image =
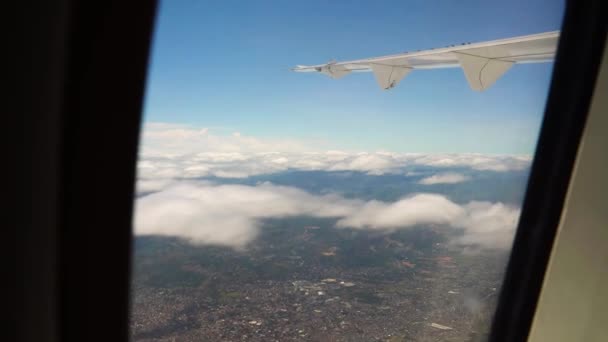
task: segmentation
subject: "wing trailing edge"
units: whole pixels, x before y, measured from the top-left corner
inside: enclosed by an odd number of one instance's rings
[[[490,41],[457,45],[434,49],[342,62],[333,61],[325,64],[308,66],[299,65],[291,70],[298,72],[315,72],[324,74],[334,79],[341,78],[354,71],[368,71],[373,73],[378,84],[384,90],[393,88],[407,75],[414,70],[422,70],[438,68],[462,68],[465,76],[471,88],[477,91],[483,91],[490,87],[512,67],[516,64],[549,62],[553,60],[559,37],[559,31],[552,31],[543,33]]]

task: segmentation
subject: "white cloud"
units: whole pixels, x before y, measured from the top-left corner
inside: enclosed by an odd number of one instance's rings
[[[309,142],[305,144],[299,141],[284,139],[279,140],[267,139],[260,139],[235,132],[223,135],[214,134],[207,128],[201,128],[184,125],[164,123],[145,123],[142,132],[140,154],[144,156],[148,155],[169,157],[174,156],[195,154],[208,152],[215,153],[238,153],[243,154],[277,152],[304,152],[315,146]]]
[[[464,205],[456,204],[444,196],[435,194],[418,194],[392,203],[347,199],[334,194],[324,195],[314,195],[296,188],[266,184],[255,186],[233,185],[216,185],[206,182],[183,182],[167,183],[162,190],[139,198],[136,203],[135,232],[139,235],[165,235],[182,237],[195,243],[223,245],[238,248],[244,247],[258,236],[262,219],[296,216],[333,217],[338,219],[336,226],[342,228],[369,229],[387,231],[406,228],[417,225],[432,224],[464,230],[454,243],[466,245],[477,245],[487,248],[507,248],[510,244],[520,211],[500,203],[474,202]]]
[[[524,169],[530,165],[531,160],[530,156],[491,155],[472,153],[463,153],[461,154],[434,154],[422,155],[415,159],[416,164],[439,167],[468,167],[476,170],[501,171],[520,170]]]
[[[465,233],[454,242],[465,245],[477,245],[503,249],[510,248],[516,227],[519,220],[520,210],[502,203],[495,203],[474,201],[469,203],[465,206],[465,215],[452,223],[456,226],[465,228]]]
[[[476,170],[500,171],[521,170],[529,166],[532,159],[528,156],[488,155],[473,153],[445,154],[397,153],[385,152],[349,152],[328,150],[321,141],[300,141],[285,139],[261,139],[247,136],[237,132],[231,134],[219,135],[208,129],[165,123],[149,123],[144,126],[140,152],[140,171],[144,172],[161,173],[165,176],[190,177],[218,176],[222,174],[228,177],[239,177],[288,170],[359,171],[371,174],[400,173],[406,166],[466,167]]]
[[[171,179],[139,179],[136,184],[137,190],[136,192],[138,195],[161,191],[166,188],[170,185],[175,183],[175,181]]]
[[[526,169],[530,163],[530,156],[485,155],[479,154],[428,154],[377,152],[352,152],[328,150],[318,142],[304,143],[300,141],[260,139],[239,134],[217,135],[208,129],[161,123],[150,123],[144,126],[138,168],[140,178],[188,178],[211,177],[240,178],[289,170],[350,171],[364,172],[371,175],[394,174],[409,172],[408,167],[427,166],[439,168],[467,167],[475,170],[506,171]]]
[[[470,180],[470,177],[456,173],[449,172],[445,173],[442,173],[427,177],[420,180],[419,184],[427,185],[442,184],[454,184],[464,182]]]
[[[358,171],[365,172],[372,175],[379,175],[387,173],[399,173],[399,161],[392,156],[381,153],[359,153],[354,155],[343,155],[342,160],[329,160],[329,166],[327,167],[327,171]]]
[[[135,233],[145,235],[162,235],[179,236],[197,243],[215,244],[242,247],[255,238],[259,229],[259,220],[266,218],[276,218],[300,215],[306,215],[318,217],[340,217],[349,215],[359,202],[355,200],[348,200],[334,195],[316,196],[295,188],[264,184],[257,186],[199,184],[184,182],[171,185],[161,191],[139,198],[136,203]]]
[[[435,168],[452,167],[469,167],[475,170],[489,170],[498,172],[524,169],[529,165],[529,161],[525,161],[518,157],[483,157],[486,162],[482,165],[468,164],[464,161],[475,158],[459,155],[452,155],[450,159],[460,159],[459,164],[444,164],[439,161],[445,160],[446,155],[428,155],[423,157],[404,154],[387,155],[380,153],[365,153],[305,152],[301,153],[269,152],[246,153],[236,152],[202,152],[195,154],[173,155],[165,155],[141,154],[138,166],[138,174],[140,178],[190,178],[209,177],[242,178],[257,175],[275,173],[289,170],[312,171],[358,171],[372,175],[395,174],[405,174],[412,175],[408,168],[420,166],[431,166]],[[437,177],[427,181],[459,182],[467,179],[463,177]]]
[[[448,224],[457,218],[464,214],[462,208],[445,197],[441,195],[433,194],[417,194],[413,196],[404,198],[394,203],[388,203],[374,200],[366,203],[363,206],[337,222],[338,227],[367,228],[373,229],[390,230],[401,227],[408,227],[421,224]]]

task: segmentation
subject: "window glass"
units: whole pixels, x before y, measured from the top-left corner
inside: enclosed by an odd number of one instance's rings
[[[525,1],[498,2],[476,1],[441,2],[415,1],[161,1],[151,57],[139,156],[137,190],[135,202],[131,330],[132,341],[480,341],[487,337],[517,224],[546,99],[563,9],[562,1]],[[389,58],[365,59],[398,54]]]

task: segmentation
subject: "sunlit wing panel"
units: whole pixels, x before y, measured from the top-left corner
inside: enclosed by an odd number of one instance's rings
[[[520,63],[536,63],[553,61],[559,36],[559,31],[543,33],[476,43],[466,43],[439,48],[357,60],[340,62],[333,61],[325,64],[307,66],[299,65],[291,70],[298,72],[318,72],[335,79],[341,78],[354,71],[369,71],[373,72],[378,83],[382,89],[389,89],[394,87],[412,70],[459,67],[463,69],[465,76],[472,89],[482,91],[488,88],[514,65]]]

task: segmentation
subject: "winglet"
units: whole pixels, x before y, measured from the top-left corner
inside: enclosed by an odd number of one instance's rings
[[[369,64],[373,72],[377,82],[382,89],[386,90],[390,89],[394,87],[398,84],[400,80],[404,78],[412,69],[408,67],[402,66],[394,66],[378,64]]]

